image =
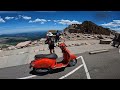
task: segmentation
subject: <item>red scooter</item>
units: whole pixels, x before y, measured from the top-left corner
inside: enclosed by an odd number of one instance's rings
[[[30,68],[33,68],[33,71],[37,72],[41,72],[41,70],[54,71],[52,70],[58,69],[62,69],[60,68],[65,69],[65,67],[69,66],[73,66],[76,65],[77,61],[76,56],[69,51],[66,47],[65,43],[61,43],[58,45],[62,51],[63,55],[63,60],[61,62],[57,62],[56,60],[58,57],[55,53],[51,54],[41,54],[35,55],[35,60],[31,61],[30,66]]]

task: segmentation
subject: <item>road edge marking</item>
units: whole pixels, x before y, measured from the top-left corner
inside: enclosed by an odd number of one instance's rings
[[[87,79],[91,79],[91,78],[86,65],[84,60],[82,56],[80,56],[82,60],[82,62],[84,66],[85,71],[86,73]]]
[[[27,79],[32,78],[38,76],[36,75],[32,75],[30,76],[19,78],[16,79]]]
[[[82,64],[80,65],[76,68],[67,74],[59,78],[59,79],[63,79],[68,76],[72,74],[83,66],[85,65]]]

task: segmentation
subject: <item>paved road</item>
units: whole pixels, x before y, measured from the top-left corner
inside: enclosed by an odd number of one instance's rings
[[[108,51],[110,52],[107,52],[95,54],[90,55],[88,52],[80,54],[77,54],[78,57],[81,56],[78,60],[78,64],[77,62],[76,66],[70,67],[65,68],[65,70],[60,72],[56,72],[49,74],[51,73],[44,74],[46,73],[38,74],[31,74],[31,69],[29,69],[29,65],[28,64],[11,67],[3,68],[0,69],[0,79],[17,79],[21,78],[32,79],[61,79],[59,78],[66,79],[120,79],[120,69],[119,71],[120,65],[120,54],[118,49],[116,48],[114,49]],[[63,58],[58,58],[58,62],[59,61]],[[87,71],[88,69],[88,73]]]

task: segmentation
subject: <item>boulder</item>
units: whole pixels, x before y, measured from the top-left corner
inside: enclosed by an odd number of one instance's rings
[[[30,44],[34,45],[38,43],[37,40],[35,41],[34,41]]]
[[[97,36],[97,38],[102,39],[104,38],[100,35],[101,36]]]
[[[16,49],[15,46],[11,46],[7,48],[9,49],[7,50],[12,50]]]
[[[99,44],[110,44],[112,40],[108,39],[101,39]]]
[[[45,38],[41,38],[40,41],[45,41],[47,39]]]
[[[24,47],[29,46],[29,44],[32,42],[30,41],[27,41],[19,43],[16,45],[16,48],[20,48]]]
[[[87,45],[87,43],[82,43],[79,45]]]
[[[75,46],[79,46],[81,45],[77,43],[76,45],[75,43]]]

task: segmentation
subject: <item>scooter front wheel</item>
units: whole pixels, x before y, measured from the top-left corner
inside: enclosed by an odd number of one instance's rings
[[[77,59],[72,59],[74,60],[70,60],[68,66],[73,67],[71,66],[75,66],[77,63]]]

